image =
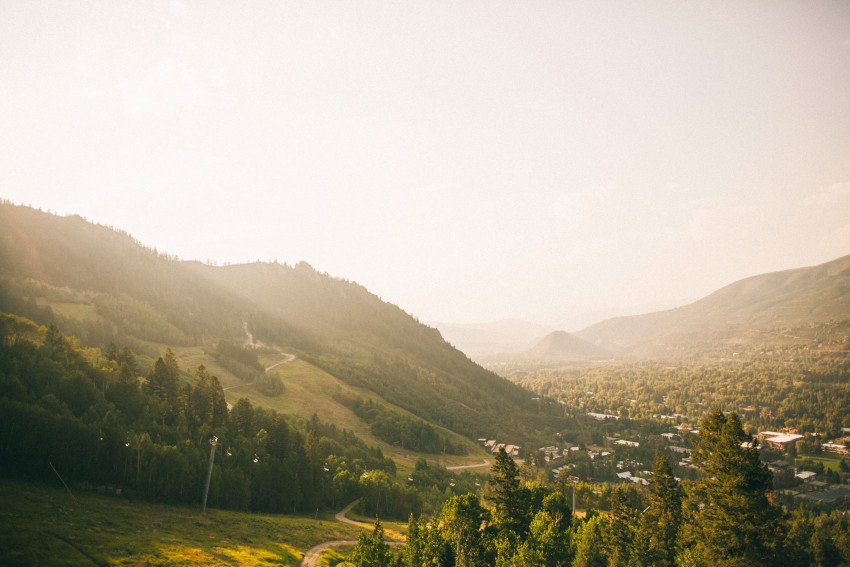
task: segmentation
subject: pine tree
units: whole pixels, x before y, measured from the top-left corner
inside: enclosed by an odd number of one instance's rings
[[[741,566],[776,565],[782,541],[781,522],[782,510],[771,501],[772,487],[772,473],[761,461],[752,437],[745,432],[738,416],[733,413],[727,418],[716,408],[703,422],[692,458],[702,470],[704,477],[691,485],[688,490],[688,523],[692,526],[691,539],[708,565]]]
[[[252,403],[246,398],[240,398],[235,404],[231,413],[232,424],[233,422],[239,435],[246,437],[252,437],[256,432],[255,412]]]
[[[654,564],[659,567],[669,567],[674,565],[679,531],[682,521],[682,506],[683,492],[679,483],[673,475],[669,464],[664,456],[657,452],[654,464],[654,471],[648,497],[648,507],[641,517],[639,530],[636,536],[635,554],[638,564]]]
[[[612,496],[612,502],[607,542],[611,567],[628,566],[631,555],[633,542],[637,531],[640,501],[640,496],[633,485],[621,485],[615,487]]]
[[[490,483],[494,489],[494,494],[492,498],[497,510],[506,526],[517,535],[524,535],[530,523],[527,504],[528,494],[521,485],[519,477],[519,471],[513,459],[505,452],[504,448],[500,448],[496,456],[494,464],[491,470]]]
[[[595,515],[587,520],[579,526],[575,536],[576,540],[576,555],[573,563],[573,567],[607,567],[608,563],[608,559],[604,551],[604,534],[606,530],[606,525],[605,517],[601,515]]]
[[[159,412],[159,418],[164,422],[168,419],[173,418],[177,411],[179,404],[179,380],[178,382],[179,373],[174,371],[174,365],[165,361],[162,357],[159,357],[148,375],[145,387],[147,391],[157,397],[161,402]],[[166,351],[166,359],[171,351],[170,349]],[[173,354],[171,358],[173,361]]]
[[[358,543],[351,556],[351,562],[358,567],[391,567],[392,563],[392,557],[389,546],[384,541],[384,532],[382,527],[380,521],[376,520],[371,534],[361,532]]]

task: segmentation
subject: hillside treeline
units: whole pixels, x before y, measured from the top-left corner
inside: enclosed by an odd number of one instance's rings
[[[210,439],[216,435],[218,442],[208,500],[210,506],[265,512],[294,513],[335,506],[362,496],[368,513],[403,517],[423,507],[416,490],[395,480],[395,463],[348,432],[314,418],[300,424],[274,412],[259,408],[242,398],[229,411],[218,379],[201,366],[193,371],[189,382],[168,350],[157,360],[145,380],[137,377],[134,354],[129,348],[84,349],[53,327],[45,328],[16,316],[0,314],[0,472],[3,476],[56,481],[57,474],[67,482],[84,482],[119,489],[128,494],[170,503],[200,503],[210,455]]]

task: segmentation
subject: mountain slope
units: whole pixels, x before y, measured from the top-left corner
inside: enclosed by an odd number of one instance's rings
[[[604,350],[567,332],[561,331],[555,331],[546,336],[531,349],[525,353],[527,356],[535,358],[591,358],[603,356],[606,354]]]
[[[75,217],[62,217],[2,202],[0,216],[0,311],[18,314],[42,324],[53,323],[89,345],[105,347],[111,340],[153,357],[167,346],[213,346],[219,339],[244,340],[245,325],[258,340],[295,354],[355,388],[369,389],[388,402],[423,419],[470,437],[499,435],[522,441],[522,437],[545,420],[528,392],[471,362],[465,355],[441,339],[439,332],[422,324],[394,305],[385,303],[360,285],[321,274],[305,263],[294,266],[260,263],[221,267],[177,260],[143,247],[128,235]]]
[[[579,337],[597,345],[626,352],[650,349],[654,346],[682,344],[691,341],[734,336],[752,329],[771,329],[850,318],[850,255],[816,266],[758,275],[731,284],[694,303],[676,309],[643,315],[610,319],[589,327],[577,333]]]

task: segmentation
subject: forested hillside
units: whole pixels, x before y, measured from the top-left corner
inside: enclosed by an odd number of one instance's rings
[[[502,435],[522,443],[532,431],[543,427],[542,405],[532,401],[528,392],[473,363],[441,338],[439,332],[422,324],[394,305],[382,301],[360,285],[323,274],[304,263],[293,266],[263,263],[221,267],[181,261],[145,248],[128,235],[75,217],[62,217],[3,202],[0,213],[0,310],[30,318],[38,324],[52,324],[88,345],[105,349],[109,342],[125,345],[152,362],[166,346],[214,346],[222,340],[244,342],[246,328],[258,341],[293,352],[350,385],[371,390],[389,402],[422,418],[470,437]]]
[[[402,518],[438,507],[448,496],[473,489],[474,477],[468,473],[449,476],[445,469],[430,471],[423,459],[415,487],[398,480],[395,462],[347,431],[317,419],[299,420],[257,407],[243,398],[228,410],[219,380],[201,365],[195,369],[190,383],[183,383],[172,352],[166,349],[143,381],[138,379],[135,355],[128,349],[86,349],[54,327],[45,328],[19,317],[0,313],[0,476],[40,480],[54,479],[57,474],[67,481],[121,487],[124,493],[162,502],[198,504],[201,500],[210,452],[210,438],[218,439],[209,493],[209,505],[221,508],[281,513],[315,511],[362,498],[362,507],[367,513]]]

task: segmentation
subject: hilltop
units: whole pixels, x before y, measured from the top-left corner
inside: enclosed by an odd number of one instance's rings
[[[555,331],[545,337],[531,349],[524,354],[532,358],[597,358],[606,355],[605,350],[564,331]]]

